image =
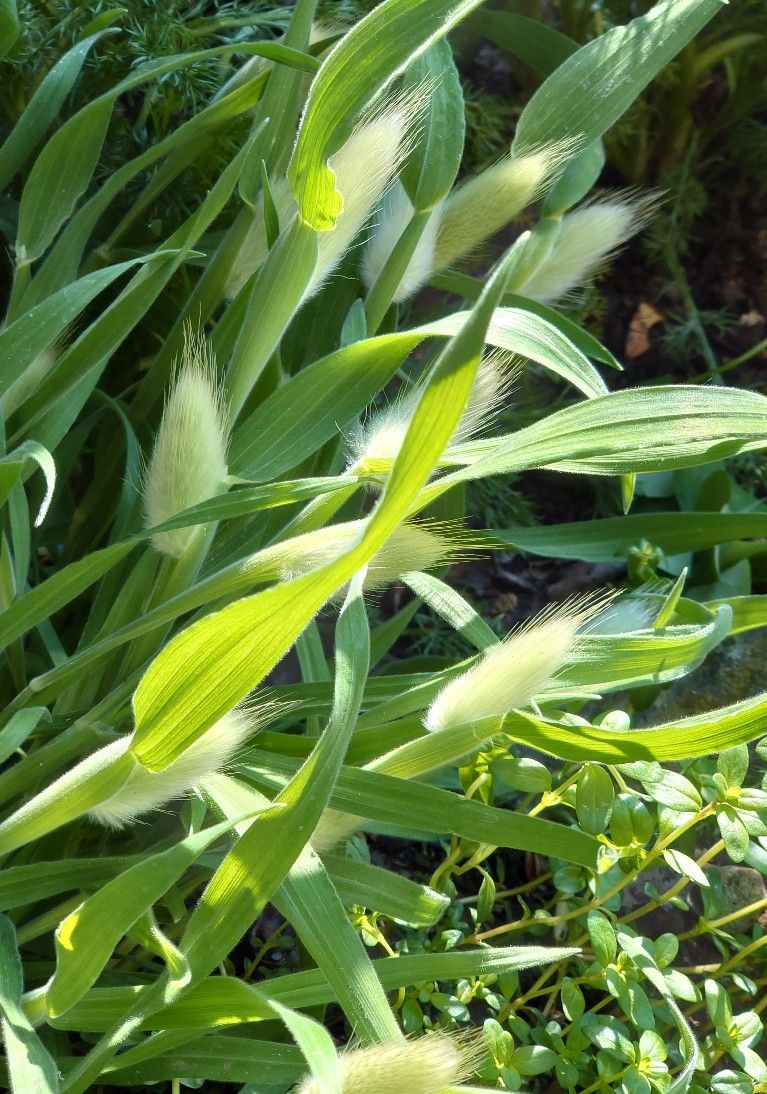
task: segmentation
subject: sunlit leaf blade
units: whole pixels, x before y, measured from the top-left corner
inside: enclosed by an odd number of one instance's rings
[[[44,1046],[22,1009],[23,973],[13,925],[5,915],[0,915],[0,1007],[2,1029],[5,1046],[11,1094],[56,1094],[60,1088],[56,1064]]]
[[[227,821],[189,836],[168,850],[146,858],[104,885],[64,919],[56,929],[55,940],[57,960],[55,972],[46,990],[46,1000],[49,1013],[56,1016],[70,1009],[95,982],[120,939],[148,908],[153,906],[196,859],[216,840],[228,831],[233,822]]]
[[[540,87],[527,104],[518,122],[513,148],[518,153],[533,149],[548,141],[567,139],[578,139],[582,146],[592,142],[612,126],[653,78],[706,24],[722,8],[722,0],[662,0],[645,15],[638,17],[626,26],[615,27],[592,41],[565,60]]]
[[[764,734],[767,695],[763,693],[755,697],[700,715],[679,719],[648,729],[618,731],[596,726],[573,726],[519,712],[508,715],[504,723],[504,731],[513,738],[534,749],[569,760],[592,760],[615,764],[645,760],[667,762],[709,755],[741,743],[746,743]]]
[[[597,842],[590,836],[554,822],[484,805],[437,788],[376,772],[344,767],[329,801],[335,808],[380,822],[401,826],[410,817],[417,817],[418,829],[439,834],[449,831],[478,842],[539,852],[556,842],[558,857],[587,866],[594,866]],[[260,763],[250,762],[247,770],[266,786],[279,787],[296,765],[293,759],[272,754]]]
[[[144,1028],[175,1030],[251,1022],[270,1016],[269,1000],[273,999],[292,1008],[304,1008],[321,1005],[333,1001],[333,991],[320,969],[311,969],[275,978],[268,985],[268,997],[251,985],[234,977],[209,977],[193,988],[181,999],[147,1019]],[[499,975],[560,960],[578,951],[571,948],[532,945],[513,947],[468,947],[440,953],[402,955],[394,959],[380,958],[373,961],[373,968],[384,989],[388,991],[413,984],[439,980],[453,981],[463,977]],[[91,990],[77,1005],[53,1023],[58,1028],[95,1032],[102,1031],[114,1022],[132,1001],[147,993],[145,988],[106,988]]]
[[[431,382],[424,392],[379,504],[373,512],[358,543],[341,558],[314,571],[237,602],[185,630],[164,649],[142,679],[133,699],[136,725],[133,756],[150,768],[163,768],[219,716],[238,702],[264,678],[323,604],[355,571],[364,566],[401,520],[442,453],[469,394],[490,319],[505,285],[506,269],[502,266],[460,331],[447,345],[434,367]],[[225,659],[227,672],[222,681],[220,666]]]

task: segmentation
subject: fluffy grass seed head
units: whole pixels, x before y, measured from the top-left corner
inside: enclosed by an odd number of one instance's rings
[[[274,555],[276,575],[281,581],[288,581],[301,576],[330,563],[352,548],[362,535],[365,523],[362,519],[328,526],[305,533],[275,545],[267,550]]]
[[[365,819],[329,807],[323,813],[311,837],[310,842],[314,850],[320,854],[331,853],[343,844],[363,826]]]
[[[333,228],[320,234],[317,266],[303,299],[313,297],[337,267],[373,214],[407,155],[429,89],[425,88],[380,103],[360,121],[344,144],[329,159],[328,164],[335,176],[335,184],[343,199],[342,209]],[[225,287],[226,299],[233,299],[266,259],[268,252],[263,211],[263,200],[259,199],[253,217]],[[296,204],[285,177],[281,176],[272,181],[271,192],[281,228],[285,227],[296,213]]]
[[[521,157],[507,156],[451,192],[444,203],[435,250],[436,269],[441,269],[452,264],[475,249],[487,239],[504,227],[544,192],[562,161],[565,154],[562,146],[553,145]]]
[[[205,337],[187,331],[181,363],[166,402],[144,480],[145,525],[148,529],[171,518],[181,511],[216,495],[221,489],[227,477],[227,439],[226,420],[221,392],[215,381],[214,363]],[[152,537],[153,546],[161,553],[174,558],[180,558],[197,536],[198,528],[194,526],[158,533]]]
[[[373,412],[350,434],[347,444],[351,467],[366,467],[375,473],[378,466],[384,465],[387,470],[400,451],[423,390],[422,384],[418,384],[403,395],[398,396],[387,406]],[[515,379],[514,357],[505,351],[494,350],[483,357],[478,368],[472,391],[460,420],[448,445],[465,443],[488,430],[501,410]]]
[[[475,1066],[476,1051],[470,1040],[441,1032],[424,1035],[416,1039],[349,1050],[339,1055],[342,1094],[439,1094],[469,1078]],[[299,1085],[296,1094],[323,1094],[315,1079],[307,1077]]]
[[[524,282],[514,289],[518,293],[540,302],[554,302],[565,297],[579,287],[614,254],[616,250],[645,225],[657,203],[657,194],[640,195],[629,192],[615,197],[601,199],[584,205],[563,217],[559,234],[552,250],[542,265]]]
[[[166,768],[158,772],[151,772],[138,763],[126,782],[113,796],[89,811],[89,818],[107,827],[117,829],[125,827],[137,818],[189,794],[201,780],[225,768],[234,758],[243,742],[270,720],[274,713],[274,706],[267,704],[257,711],[250,711],[244,708],[235,709],[222,717]],[[98,752],[104,762],[115,759],[127,752],[132,740],[127,736],[106,746]]]
[[[428,521],[418,522],[413,521],[400,524],[370,561],[363,586],[366,591],[373,591],[384,587],[401,578],[403,574],[414,571],[430,571],[473,556],[476,552],[476,546],[470,535],[458,525]]]
[[[471,555],[475,548],[473,541],[460,527],[438,522],[405,522],[397,527],[369,562],[363,587],[366,592],[376,591],[396,581],[406,572],[435,569]],[[364,528],[364,521],[353,521],[321,529],[276,546],[275,553],[279,554],[282,580],[289,580],[307,573],[333,561],[349,550],[359,538]],[[338,595],[344,595],[345,590],[340,590]]]
[[[632,633],[650,628],[657,613],[657,606],[647,598],[639,596],[624,596],[615,600],[588,623],[587,634],[615,635]]]
[[[449,446],[465,443],[487,433],[503,410],[518,373],[517,358],[506,350],[496,349],[483,356],[477,371],[470,395],[463,413],[449,443]]]
[[[359,123],[343,146],[329,158],[328,165],[335,175],[335,184],[343,199],[342,209],[332,230],[320,234],[317,267],[306,296],[313,296],[334,270],[372,216],[408,153],[418,118],[425,102],[426,93],[423,88],[391,100],[378,107]]]
[[[522,157],[507,156],[454,190],[433,211],[395,294],[394,302],[401,302],[414,294],[432,275],[466,255],[506,225],[543,192],[563,159],[564,153],[562,146],[552,146]],[[401,184],[397,181],[385,196],[374,228],[366,245],[362,265],[362,277],[368,289],[375,283],[399,238],[413,215],[413,208]]]
[[[489,648],[475,665],[446,684],[431,703],[424,719],[424,725],[430,731],[435,732],[503,716],[513,709],[524,708],[542,691],[563,664],[579,630],[603,605],[591,599],[553,608],[531,621],[498,644]]]

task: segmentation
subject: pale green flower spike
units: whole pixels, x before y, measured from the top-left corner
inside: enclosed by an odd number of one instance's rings
[[[504,716],[511,710],[525,707],[544,689],[564,663],[580,628],[604,607],[604,601],[598,602],[592,599],[566,605],[545,613],[485,652],[475,665],[445,685],[428,708],[423,724],[429,731],[436,732]]]
[[[379,114],[362,123],[340,149],[327,161],[335,175],[337,188],[343,197],[343,206],[333,229],[320,235],[317,268],[307,291],[307,297],[314,295],[339,263],[370,218],[404,159],[410,143],[409,137],[420,107],[420,99],[409,97],[394,102],[383,108]]]
[[[644,226],[657,203],[657,194],[639,195],[631,193],[587,204],[562,217],[560,231],[552,250],[542,265],[525,282],[515,286],[516,293],[541,302],[554,302],[561,299],[582,285],[619,247]]]
[[[471,1042],[441,1032],[424,1035],[418,1039],[355,1049],[339,1055],[342,1094],[442,1094],[447,1089],[455,1086],[470,1075],[476,1059],[476,1052]],[[296,1094],[324,1094],[315,1079],[307,1077],[299,1085]]]
[[[516,217],[545,191],[557,169],[562,163],[566,149],[559,145],[553,145],[526,156],[504,158],[451,192],[444,203],[438,236],[435,256],[437,269],[444,268],[470,252]]]
[[[166,403],[144,480],[145,527],[151,528],[171,518],[181,511],[213,497],[221,491],[227,478],[227,441],[226,420],[221,393],[215,381],[215,365],[205,338],[187,330],[181,364]],[[199,525],[158,533],[152,537],[152,543],[160,553],[179,559],[199,536]]]
[[[408,153],[415,125],[425,102],[426,90],[422,89],[387,102],[361,121],[341,148],[330,157],[328,163],[335,175],[336,185],[343,198],[343,206],[333,229],[320,235],[317,267],[304,296],[304,301],[313,296],[336,268],[372,215]],[[268,250],[264,227],[263,206],[261,202],[255,210],[253,222],[246,236],[225,289],[227,298],[232,299],[267,258]],[[281,177],[272,184],[272,196],[282,229],[295,214],[296,206],[286,179]]]
[[[311,837],[310,842],[315,851],[320,854],[329,853],[335,850],[343,844],[361,828],[364,823],[364,819],[329,807],[323,813]]]
[[[400,450],[423,390],[419,384],[384,408],[371,413],[367,419],[359,424],[348,440],[350,467],[376,473],[380,470],[387,471]],[[515,378],[514,357],[505,351],[492,351],[483,358],[479,366],[470,397],[450,441],[451,445],[462,444],[487,431],[501,411]]]
[[[364,591],[372,591],[389,585],[407,573],[433,570],[468,557],[473,552],[473,540],[461,527],[427,522],[413,522],[400,525],[371,559],[363,585]]]
[[[472,251],[507,224],[543,193],[563,158],[562,146],[554,146],[520,158],[508,156],[454,190],[433,211],[394,296],[395,302],[400,302],[412,295],[434,274]],[[400,183],[396,182],[384,197],[375,228],[365,248],[362,264],[362,278],[369,290],[375,283],[394,247],[413,215],[413,207]]]
[[[474,547],[473,541],[462,529],[433,522],[405,522],[396,529],[369,562],[363,588],[367,592],[382,588],[397,580],[406,572],[431,570],[465,557]],[[307,573],[333,561],[351,548],[361,535],[364,527],[364,521],[352,521],[307,533],[272,549],[281,567],[282,580],[288,580]],[[336,596],[344,594],[342,589]]]
[[[89,811],[90,818],[110,828],[121,829],[138,817],[186,796],[205,778],[225,768],[233,759],[242,744],[265,724],[273,714],[274,705],[266,705],[256,713],[237,708],[225,715],[203,734],[171,764],[159,772],[151,772],[138,763],[126,782],[113,796]],[[86,761],[97,766],[124,755],[130,748],[132,737],[123,737],[101,749]]]

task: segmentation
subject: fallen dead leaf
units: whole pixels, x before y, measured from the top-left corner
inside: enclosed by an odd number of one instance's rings
[[[648,333],[652,327],[663,320],[663,315],[651,305],[646,302],[640,302],[629,324],[624,353],[626,358],[631,359],[641,356],[650,349],[650,343]]]

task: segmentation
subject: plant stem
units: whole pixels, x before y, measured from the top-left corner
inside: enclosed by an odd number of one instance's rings
[[[741,365],[747,362],[762,352],[767,350],[767,337],[737,357],[730,360],[719,366],[717,371],[720,376]],[[708,377],[708,373],[704,372],[694,376],[690,382],[697,383],[705,381]]]
[[[391,305],[398,288],[432,213],[428,212],[415,212],[405,229],[390,253],[378,278],[368,293],[365,303],[368,336],[375,334]]]

